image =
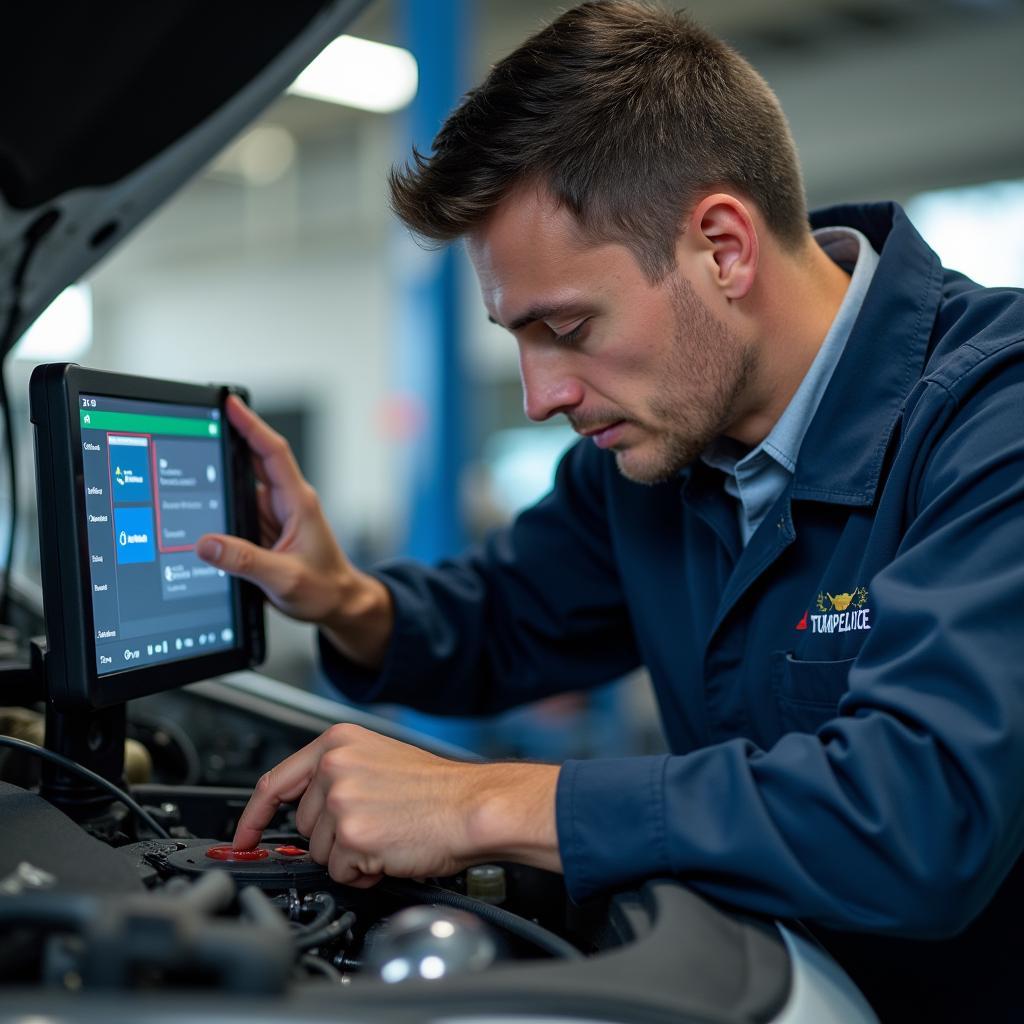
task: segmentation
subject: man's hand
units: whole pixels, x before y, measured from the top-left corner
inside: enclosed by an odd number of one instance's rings
[[[373,885],[385,874],[397,877],[445,876],[486,860],[512,860],[561,872],[555,821],[555,792],[559,766],[531,764],[474,764],[454,762],[348,723],[335,725],[262,777],[239,821],[233,845],[240,850],[254,847],[280,805],[300,799],[296,819],[299,831],[309,838],[310,855],[338,882],[361,887]]]
[[[274,605],[290,617],[319,624],[344,654],[368,668],[380,667],[392,628],[393,612],[390,595],[381,582],[355,569],[337,543],[323,513],[317,494],[304,478],[286,441],[233,395],[226,404],[227,418],[249,445],[258,482],[257,491],[262,547],[236,537],[218,534],[203,535],[197,545],[197,554],[209,563],[258,585]]]

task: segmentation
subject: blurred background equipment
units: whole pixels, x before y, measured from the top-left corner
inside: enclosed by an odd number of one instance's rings
[[[567,5],[551,0],[382,0],[369,6],[280,99],[84,280],[59,298],[21,341],[8,367],[23,514],[13,564],[18,585],[31,590],[37,575],[26,396],[29,370],[36,361],[70,358],[101,368],[198,380],[237,379],[251,388],[257,409],[290,438],[343,543],[360,563],[399,553],[438,557],[506,520],[550,485],[554,463],[574,436],[561,424],[530,425],[523,417],[515,345],[503,331],[487,321],[462,250],[424,252],[397,227],[387,210],[385,176],[391,162],[426,144],[457,97],[524,37]],[[1010,0],[789,0],[768,6],[756,0],[692,0],[687,10],[746,54],[777,91],[794,129],[811,204],[884,198],[900,200],[946,264],[989,284],[1024,285],[1024,128],[1018,99],[1024,95],[1024,2]],[[599,691],[485,722],[440,723],[418,714],[407,721],[487,753],[548,757],[655,750],[661,741],[643,674]],[[331,693],[316,672],[310,630],[272,615],[267,674],[323,694]],[[358,65],[362,96],[345,93],[344,70]],[[7,536],[10,502],[1,496],[0,539]]]

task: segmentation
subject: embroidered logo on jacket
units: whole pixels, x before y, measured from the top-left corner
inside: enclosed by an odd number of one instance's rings
[[[816,606],[820,614],[810,614],[808,609],[795,628],[799,630],[806,630],[809,622],[812,633],[828,633],[856,631],[865,631],[870,629],[870,608],[866,607],[869,595],[867,589],[861,586],[851,593],[832,594],[827,592],[819,593],[816,600]]]

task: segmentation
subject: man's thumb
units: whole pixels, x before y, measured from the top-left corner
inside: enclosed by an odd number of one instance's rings
[[[233,575],[247,580],[266,590],[273,590],[277,574],[273,558],[270,553],[250,542],[240,538],[216,534],[208,534],[200,538],[196,546],[196,554],[206,562]]]

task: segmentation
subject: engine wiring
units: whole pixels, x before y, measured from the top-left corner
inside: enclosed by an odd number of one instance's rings
[[[74,760],[35,744],[10,737],[0,736],[0,746],[12,748],[49,761],[69,771],[77,773],[108,792],[117,800],[125,805],[153,832],[160,838],[171,839],[170,834],[150,813],[125,791],[109,780]]]

